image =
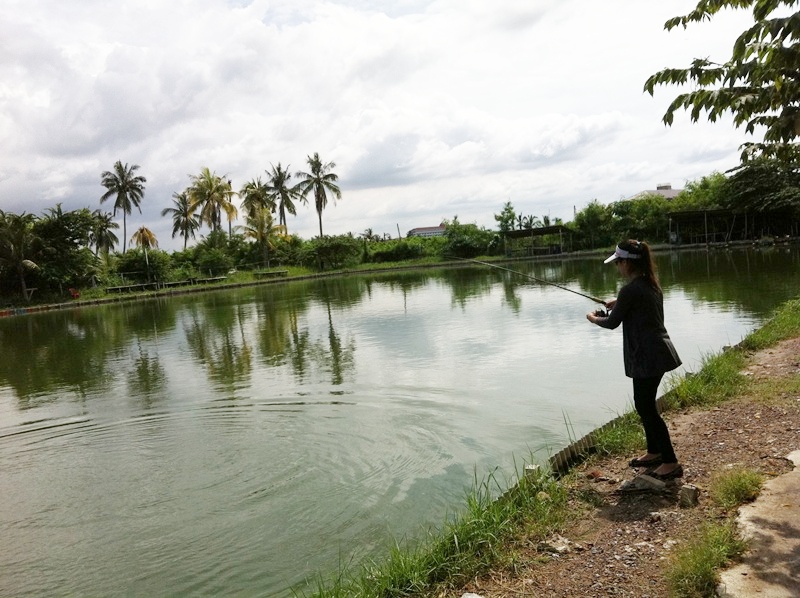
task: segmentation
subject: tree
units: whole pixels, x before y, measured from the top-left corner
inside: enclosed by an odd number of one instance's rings
[[[798,0],[700,0],[695,9],[687,15],[671,19],[665,23],[665,29],[670,30],[679,26],[686,28],[689,23],[709,20],[723,8],[752,8],[754,25],[741,34],[734,44],[731,57],[726,63],[714,63],[707,58],[694,60],[689,68],[678,69],[670,68],[657,72],[646,81],[644,89],[652,95],[656,85],[692,83],[693,91],[678,95],[669,106],[663,118],[665,124],[672,125],[675,110],[691,108],[690,117],[693,122],[698,121],[702,111],[712,123],[727,112],[732,113],[736,127],[744,126],[747,133],[753,134],[757,127],[765,129],[763,143],[742,143],[742,162],[761,156],[797,164],[800,153],[793,141],[800,133],[800,14],[796,12],[784,17],[770,17],[781,6],[795,6]]]
[[[686,182],[683,190],[670,202],[671,211],[710,209],[716,209],[722,207],[727,193],[727,178],[723,173],[715,172],[698,180]]]
[[[284,170],[279,162],[277,167],[271,165],[272,173],[268,172],[269,178],[267,189],[270,201],[273,207],[277,206],[279,217],[279,223],[284,229],[288,231],[286,215],[287,212],[292,215],[296,215],[296,209],[294,201],[298,199],[307,202],[306,198],[300,194],[298,187],[289,187],[288,184],[292,174],[288,170],[289,166]]]
[[[510,201],[504,204],[500,214],[494,214],[494,219],[498,222],[499,232],[504,233],[514,230],[514,223],[516,216],[514,209]]]
[[[64,212],[60,203],[56,207],[47,209],[44,216],[36,220],[33,226],[35,235],[40,241],[40,249],[37,254],[37,262],[41,269],[38,282],[40,289],[44,282],[49,290],[58,290],[62,292],[65,287],[78,286],[87,281],[95,268],[96,260],[90,248],[92,235],[96,225],[96,218],[88,208]]]
[[[148,249],[158,248],[157,240],[155,234],[146,227],[142,225],[133,235],[130,240],[138,247],[142,248],[144,252],[147,272],[148,281],[150,278],[150,264],[148,254]]]
[[[26,270],[38,270],[39,266],[29,258],[35,253],[40,242],[34,231],[34,225],[36,217],[31,214],[6,214],[0,210],[0,270],[6,269],[14,273],[18,279],[22,295],[26,301],[30,300],[25,277]]]
[[[612,245],[617,241],[611,231],[612,219],[611,210],[599,203],[597,199],[593,199],[582,211],[576,213],[573,222],[573,227],[579,235],[579,241],[584,248],[591,249],[599,247]]]
[[[194,239],[196,235],[196,231],[201,227],[201,221],[199,215],[193,212],[191,202],[187,191],[172,194],[174,207],[164,208],[161,213],[161,217],[171,215],[173,223],[172,238],[179,234],[184,238],[184,252],[186,249],[189,237]]]
[[[253,239],[261,250],[264,267],[270,268],[269,256],[271,252],[275,247],[274,241],[276,236],[286,234],[286,228],[282,225],[275,225],[272,214],[268,208],[261,208],[255,215],[247,217],[247,223],[244,230],[244,235],[249,238]]]
[[[150,249],[157,248],[158,244],[157,239],[154,233],[144,226],[142,226],[131,236],[131,242],[137,246],[145,250]]]
[[[119,228],[118,224],[112,220],[113,216],[110,212],[102,212],[99,208],[92,213],[93,221],[94,221],[89,240],[91,245],[95,246],[95,257],[101,253],[108,254],[118,243],[118,239],[113,230]]]
[[[800,172],[775,159],[759,158],[749,162],[729,177],[726,182],[723,206],[739,211],[772,212],[789,212],[800,213]]]
[[[193,214],[199,210],[200,221],[209,226],[214,232],[221,228],[222,213],[226,213],[229,223],[237,216],[238,211],[230,200],[235,193],[232,189],[230,181],[211,172],[208,167],[203,167],[200,174],[196,176],[190,175],[192,182],[187,191],[190,202],[190,209]]]
[[[523,228],[526,230],[531,230],[535,228],[538,228],[542,226],[540,219],[537,216],[531,215],[523,218]]]
[[[267,186],[261,180],[259,177],[246,183],[239,192],[239,196],[242,198],[242,207],[246,216],[253,217],[263,208],[269,209],[271,212],[275,212],[275,207],[270,198]]]
[[[338,176],[331,170],[337,166],[334,162],[323,163],[318,154],[314,152],[314,156],[307,156],[307,160],[311,173],[298,172],[296,176],[302,179],[298,186],[298,190],[304,199],[313,191],[315,201],[315,205],[319,220],[320,238],[323,238],[322,219],[322,213],[327,204],[327,196],[329,192],[337,199],[341,199],[341,192],[336,183]]]
[[[115,197],[113,216],[116,217],[117,210],[121,210],[123,214],[123,254],[126,249],[125,242],[126,234],[126,218],[135,206],[141,214],[140,204],[143,198],[146,178],[135,174],[140,165],[123,165],[120,161],[116,161],[113,171],[106,171],[101,174],[101,184],[108,190],[100,198],[101,203],[112,197]]]

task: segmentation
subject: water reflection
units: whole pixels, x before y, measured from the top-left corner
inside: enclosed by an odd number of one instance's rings
[[[380,555],[396,536],[411,535],[427,524],[438,524],[477,475],[537,452],[543,454],[624,410],[631,390],[622,373],[620,336],[595,331],[582,317],[594,304],[574,294],[476,263],[462,267],[351,276],[0,319],[0,514],[0,593],[112,595],[122,593],[280,594],[319,570],[335,570],[338,557]],[[752,251],[696,251],[658,254],[670,332],[686,363],[737,339],[778,303],[795,296],[800,278],[797,248]],[[512,263],[508,267],[598,297],[613,297],[621,283],[615,271],[596,258]],[[76,579],[73,562],[92,562],[92,570]]]

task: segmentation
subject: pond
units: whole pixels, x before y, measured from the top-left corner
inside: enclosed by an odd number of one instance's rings
[[[577,295],[493,268],[470,263],[464,267],[325,278],[123,304],[50,312],[0,319],[0,594],[79,595],[289,594],[314,576],[334,573],[340,564],[386,554],[394,539],[412,540],[462,506],[467,491],[491,472],[509,482],[523,462],[540,460],[630,407],[630,382],[623,374],[621,330],[607,331],[590,325],[583,316],[597,305]],[[738,341],[800,287],[800,255],[796,246],[755,250],[682,251],[658,254],[668,329],[685,364],[679,373],[698,369],[704,357]],[[620,284],[615,269],[594,258],[511,263],[505,266],[597,297],[612,298]]]

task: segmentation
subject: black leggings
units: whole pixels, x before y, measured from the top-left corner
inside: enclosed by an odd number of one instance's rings
[[[666,424],[658,412],[656,401],[657,392],[662,376],[633,379],[634,397],[634,406],[642,422],[646,438],[648,453],[661,455],[662,463],[677,463],[677,458],[674,451]]]

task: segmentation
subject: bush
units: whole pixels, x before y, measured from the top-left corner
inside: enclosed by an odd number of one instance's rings
[[[389,241],[378,243],[369,256],[370,261],[378,263],[391,262],[414,259],[423,257],[424,253],[423,247],[418,244],[412,244],[405,240],[398,241]]]
[[[349,235],[341,235],[337,236],[330,236],[318,237],[304,244],[300,253],[302,263],[309,267],[315,267],[321,270],[330,269],[340,269],[347,265],[356,263],[361,253],[361,241]]]

